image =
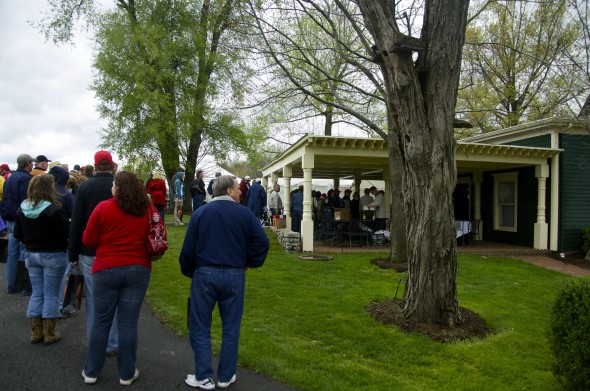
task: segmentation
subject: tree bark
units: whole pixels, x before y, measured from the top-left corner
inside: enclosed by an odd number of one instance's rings
[[[386,83],[386,99],[388,115],[390,136],[398,139],[401,165],[402,211],[405,216],[409,270],[405,294],[405,316],[413,321],[454,325],[460,322],[456,284],[457,259],[452,195],[456,181],[456,169],[454,157],[455,143],[453,132],[453,123],[461,60],[469,2],[464,0],[426,0],[424,4],[424,19],[421,38],[428,47],[415,64],[411,52],[387,53],[380,64]],[[390,47],[401,34],[397,26],[391,2],[386,0],[358,0],[367,27],[374,39],[379,52]]]
[[[402,186],[401,155],[395,129],[391,128],[388,133],[388,149],[390,158],[389,162],[391,185],[392,205],[390,213],[390,218],[391,246],[390,261],[396,263],[408,263],[407,244],[407,239],[405,227],[406,221],[404,213],[399,213],[402,209],[403,205],[402,196]],[[388,124],[393,125],[393,121],[389,119]]]

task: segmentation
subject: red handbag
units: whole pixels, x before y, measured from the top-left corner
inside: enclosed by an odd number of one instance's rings
[[[148,215],[149,227],[147,238],[147,252],[151,261],[157,261],[162,257],[168,248],[166,228],[164,223],[162,220],[160,215],[153,205],[151,205]]]

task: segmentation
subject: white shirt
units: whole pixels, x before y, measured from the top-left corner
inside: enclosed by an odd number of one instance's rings
[[[372,204],[375,208],[375,218],[386,218],[385,201],[384,195],[381,193],[377,193],[377,195],[375,195],[375,199],[373,203]]]
[[[282,209],[283,205],[282,200],[278,192],[277,192],[273,190],[270,195],[269,200],[269,209]]]
[[[366,207],[373,202],[373,197],[370,196],[372,195],[366,194],[361,197],[359,201],[361,207]]]

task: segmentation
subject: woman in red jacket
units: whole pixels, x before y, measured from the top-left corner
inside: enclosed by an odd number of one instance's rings
[[[91,270],[94,287],[94,322],[90,331],[85,367],[82,373],[85,383],[90,384],[95,383],[104,364],[109,332],[116,311],[119,330],[118,351],[118,368],[121,385],[129,385],[140,375],[135,365],[137,348],[137,329],[139,314],[149,283],[151,271],[151,264],[146,247],[149,224],[148,219],[154,215],[158,217],[157,212],[152,208],[144,187],[136,175],[122,170],[115,175],[112,190],[113,198],[99,203],[91,214],[83,235],[83,245],[96,249],[96,257]]]
[[[165,179],[161,172],[155,171],[151,180],[149,180],[147,186],[147,190],[148,194],[150,194],[152,202],[160,214],[162,221],[166,221],[165,220],[166,195],[167,191]]]

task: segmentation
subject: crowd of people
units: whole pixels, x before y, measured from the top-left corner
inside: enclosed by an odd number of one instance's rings
[[[313,189],[311,193],[313,205],[312,210],[312,218],[316,223],[323,219],[331,220],[334,216],[334,209],[339,208],[349,209],[351,220],[369,220],[374,221],[373,227],[376,231],[386,229],[386,215],[384,191],[373,186],[365,189],[362,198],[359,193],[345,188],[343,197],[339,197],[341,193],[338,188],[330,189],[326,194]],[[261,186],[262,180],[258,179],[252,181],[250,176],[246,175],[240,180],[239,185],[240,192],[239,203],[251,209],[254,214],[262,219],[290,212],[291,220],[291,230],[295,232],[301,232],[301,223],[303,216],[304,185],[300,185],[290,192],[290,211],[285,211],[279,184],[275,183],[268,199],[266,190]],[[212,178],[210,185],[214,182]]]
[[[13,294],[22,291],[25,296],[30,296],[26,314],[30,321],[31,343],[51,345],[62,338],[56,328],[57,320],[64,315],[62,307],[66,277],[72,265],[80,265],[84,276],[84,289],[86,304],[86,332],[88,339],[86,362],[82,371],[83,382],[90,384],[95,383],[107,356],[116,354],[121,385],[130,385],[140,374],[135,365],[137,348],[137,326],[140,310],[150,280],[151,264],[146,245],[146,238],[150,218],[161,218],[155,208],[150,206],[150,198],[143,183],[134,173],[119,170],[109,151],[98,151],[94,156],[94,164],[83,167],[77,165],[71,170],[65,165],[41,155],[34,158],[27,153],[17,156],[17,168],[12,172],[7,164],[1,164],[0,214],[8,232],[8,251],[6,268],[7,294]],[[19,286],[21,278],[30,281],[30,286]],[[156,199],[156,206],[163,200],[154,196],[156,185],[151,197]],[[28,276],[16,272],[24,267]]]
[[[0,164],[0,222],[5,223],[8,235],[7,277],[7,294],[21,292],[30,297],[26,314],[30,321],[31,343],[50,345],[61,339],[56,327],[57,319],[76,314],[63,309],[65,283],[74,264],[83,274],[86,311],[87,354],[81,377],[86,384],[95,384],[102,370],[107,356],[118,356],[117,364],[121,385],[131,385],[140,375],[136,366],[138,318],[151,276],[151,263],[146,244],[151,219],[164,221],[168,195],[166,177],[156,170],[144,184],[133,172],[119,170],[109,151],[95,152],[93,165],[69,167],[40,155],[35,158],[27,154],[17,156],[17,169],[12,172],[7,164]],[[203,170],[198,169],[189,187],[192,203],[192,211],[179,259],[182,274],[190,278],[190,341],[195,357],[195,372],[184,379],[189,386],[202,389],[227,388],[235,381],[240,328],[244,302],[245,273],[247,269],[261,267],[269,250],[269,241],[262,227],[265,218],[291,212],[293,231],[300,232],[305,190],[303,184],[290,193],[290,211],[286,211],[279,184],[275,184],[268,198],[261,179],[252,180],[248,175],[239,181],[236,177],[217,172],[206,188]],[[327,192],[312,191],[313,219],[332,218],[336,208],[349,209],[351,218],[359,220],[367,210],[374,214],[376,226],[385,222],[384,193],[371,186],[362,196],[346,188],[341,199],[338,187]],[[212,310],[217,305],[220,311],[223,331],[220,359],[217,369],[217,383],[213,382],[212,354],[210,332]],[[182,226],[185,172],[180,168],[172,180],[173,224]],[[24,267],[28,272],[29,286],[19,284],[18,270]],[[221,237],[226,238],[222,247],[217,241]]]
[[[119,170],[109,151],[97,151],[94,156],[94,164],[69,170],[68,166],[39,155],[36,159],[26,153],[17,156],[17,169],[12,172],[7,164],[0,165],[0,222],[5,223],[8,236],[8,251],[6,271],[7,294],[23,291],[25,296],[30,296],[26,314],[30,321],[31,343],[49,345],[59,341],[61,337],[56,327],[58,319],[73,314],[64,312],[63,305],[66,280],[73,264],[81,268],[84,281],[87,344],[86,359],[81,374],[85,384],[96,383],[108,356],[116,356],[120,385],[131,385],[140,375],[136,365],[138,340],[137,332],[139,315],[150,280],[152,266],[146,243],[151,221],[165,221],[167,189],[166,178],[156,170],[145,184],[132,172]],[[269,248],[269,241],[260,224],[259,218],[266,206],[266,194],[259,181],[246,193],[247,205],[254,213],[240,205],[240,187],[235,177],[217,173],[206,190],[203,170],[198,170],[190,188],[193,210],[180,256],[181,272],[191,279],[191,320],[190,341],[195,353],[195,372],[186,377],[185,382],[190,386],[203,389],[226,388],[236,381],[237,352],[243,306],[246,269],[263,265]],[[210,330],[212,309],[219,305],[223,327],[222,351],[217,371],[218,383],[213,382]],[[179,170],[174,177],[172,193],[174,204],[174,225],[182,225],[185,171]],[[17,269],[27,270],[30,287],[20,287]],[[205,206],[206,193],[210,194],[214,201]],[[227,245],[219,246],[219,237],[226,238]]]

